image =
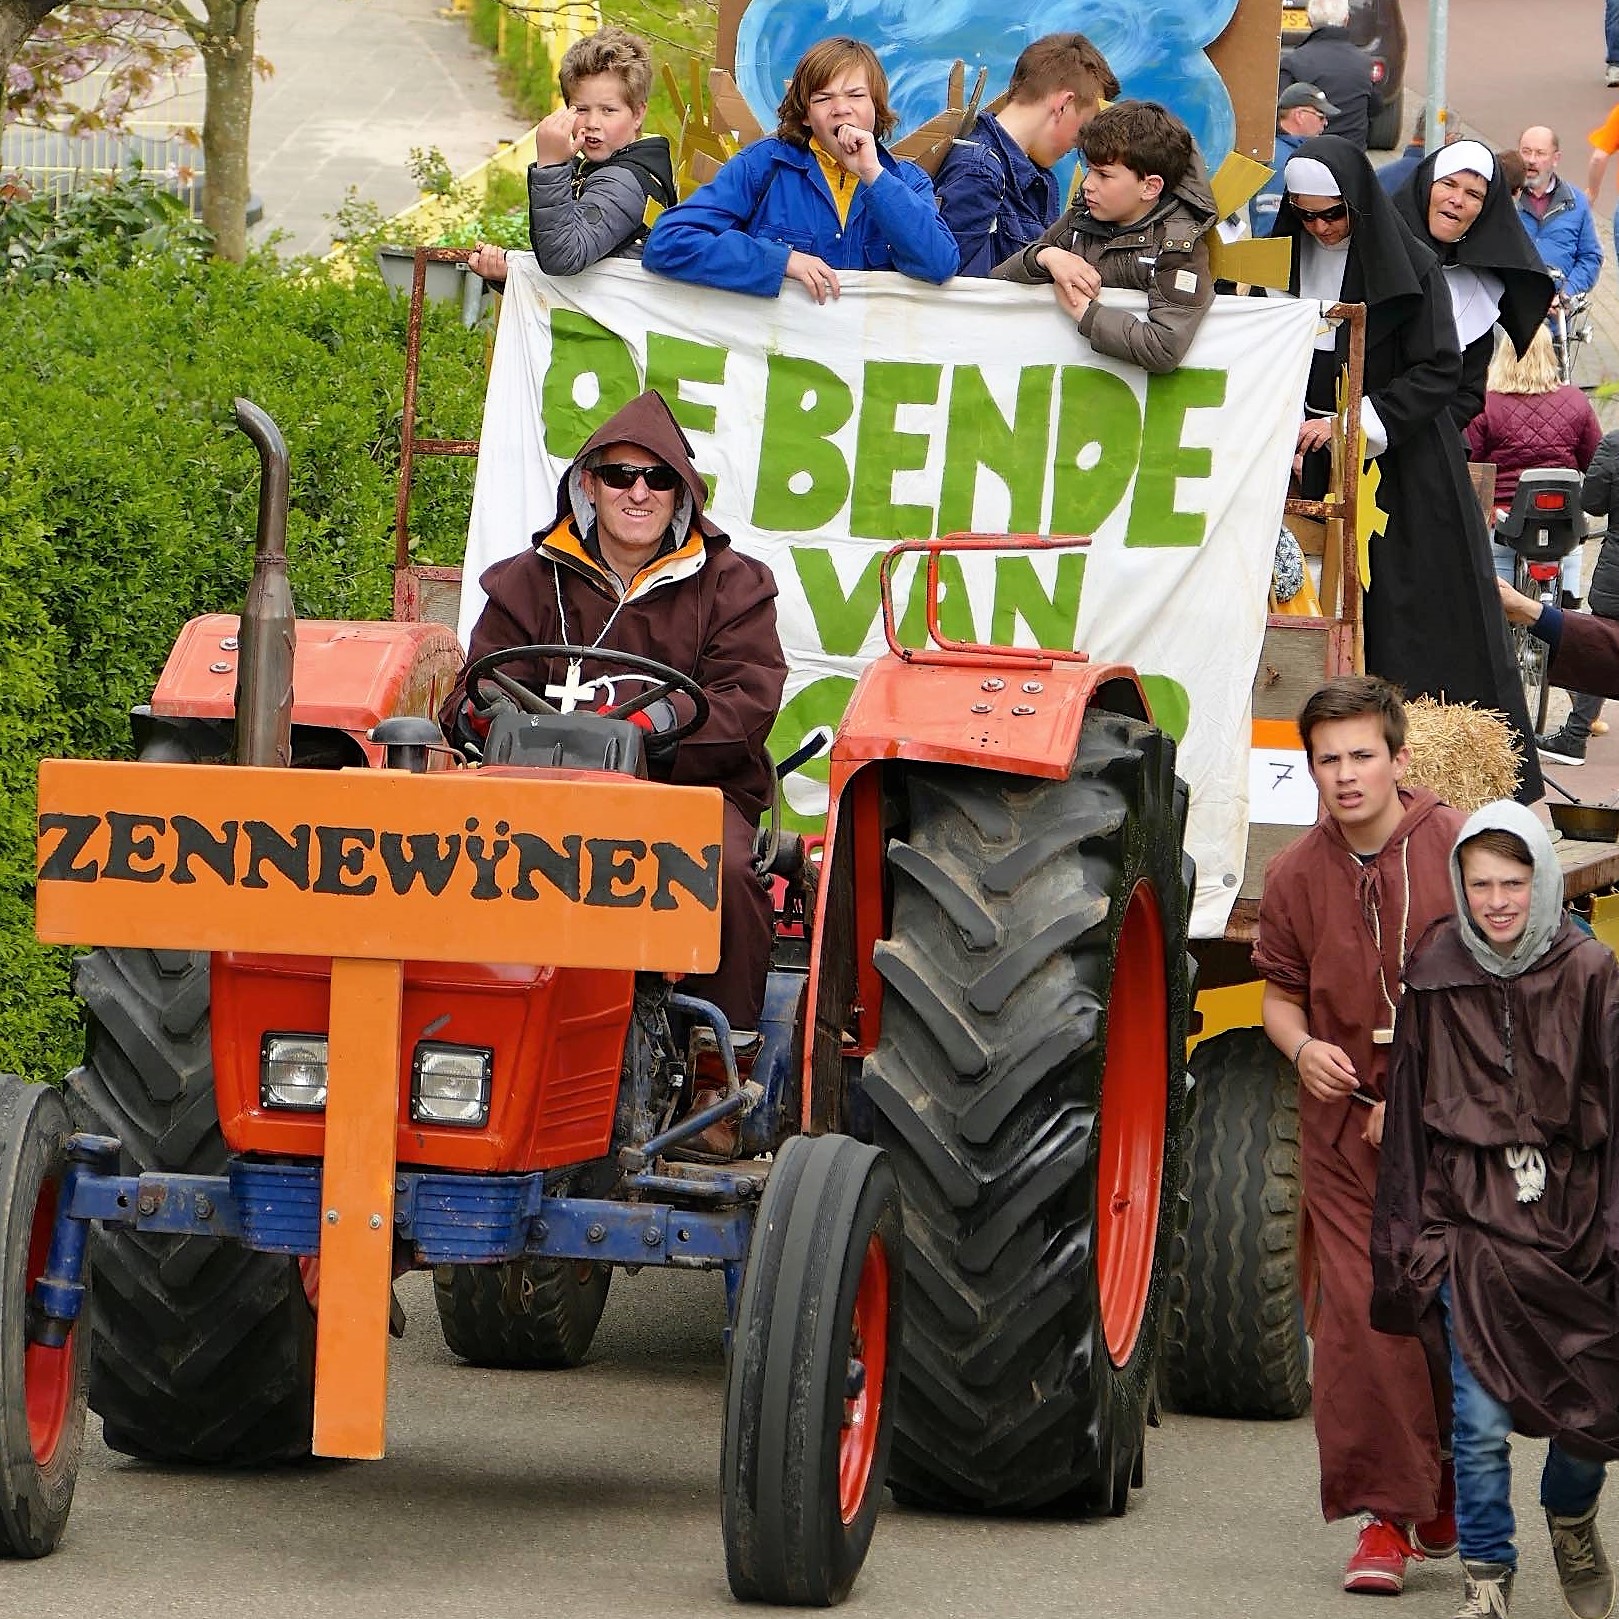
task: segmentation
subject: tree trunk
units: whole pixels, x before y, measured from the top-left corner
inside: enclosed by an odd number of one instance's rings
[[[62,4],[65,0],[0,0],[0,113],[2,115],[9,67],[23,44],[46,16]]]
[[[214,235],[215,257],[240,263],[246,256],[246,214],[250,196],[249,148],[253,87],[256,0],[207,0],[208,24],[192,35],[203,57],[206,82],[206,104],[203,131],[205,174],[202,221]]]

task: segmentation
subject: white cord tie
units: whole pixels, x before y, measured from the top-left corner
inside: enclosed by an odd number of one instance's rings
[[[1530,1203],[1540,1199],[1547,1183],[1547,1173],[1545,1159],[1539,1148],[1533,1146],[1517,1145],[1503,1149],[1506,1161],[1513,1172],[1517,1185],[1517,1202]]]

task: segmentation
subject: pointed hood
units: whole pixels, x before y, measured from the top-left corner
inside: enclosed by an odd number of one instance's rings
[[[601,450],[615,443],[633,443],[677,470],[687,489],[677,503],[673,524],[677,543],[683,542],[694,523],[707,540],[728,543],[725,534],[703,514],[709,490],[692,462],[693,449],[659,392],[648,389],[617,411],[588,437],[559,481],[558,505],[553,528],[573,517],[582,536],[595,521],[594,507],[585,494],[579,474]]]
[[[1464,824],[1450,855],[1451,880],[1456,899],[1458,930],[1462,942],[1479,967],[1496,977],[1515,978],[1545,956],[1563,921],[1564,878],[1547,829],[1529,809],[1508,799],[1481,806]],[[1472,920],[1467,905],[1460,863],[1460,850],[1468,840],[1489,829],[1510,832],[1523,840],[1533,859],[1530,912],[1525,929],[1509,955],[1504,958],[1493,949]]]
[[[653,589],[677,582],[701,570],[709,553],[729,547],[729,537],[704,515],[708,486],[692,462],[692,449],[661,395],[649,389],[619,410],[590,435],[559,480],[557,513],[550,527],[532,535],[532,545],[541,555],[587,576],[630,601]],[[603,449],[621,443],[636,446],[676,469],[684,484],[675,505],[671,523],[658,554],[624,588],[601,559],[595,539],[596,508],[585,492],[581,473],[600,460]]]
[[[1554,295],[1555,286],[1528,235],[1499,165],[1481,142],[1458,142],[1428,156],[1395,195],[1395,208],[1419,241],[1431,247],[1449,273],[1453,266],[1498,279],[1503,288],[1499,301],[1499,320],[1520,359],[1545,318]],[[1447,172],[1467,165],[1463,148],[1479,147],[1478,165],[1470,170],[1487,179],[1487,192],[1481,212],[1458,243],[1439,242],[1428,231],[1428,212],[1436,165],[1447,164]]]
[[[1367,304],[1368,341],[1407,318],[1411,309],[1424,295],[1424,280],[1439,262],[1432,249],[1414,235],[1378,182],[1370,162],[1354,145],[1338,136],[1320,136],[1301,144],[1288,166],[1303,160],[1322,164],[1349,208],[1352,231],[1341,294],[1342,301]],[[1285,193],[1271,236],[1287,236],[1294,244],[1289,290],[1297,296],[1303,255],[1317,250]]]

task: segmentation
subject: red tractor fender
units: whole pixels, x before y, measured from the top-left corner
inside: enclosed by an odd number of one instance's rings
[[[345,622],[299,619],[296,624],[293,723],[299,726],[347,733],[374,767],[383,764],[383,749],[366,738],[370,729],[386,717],[408,714],[434,717],[454,686],[463,659],[459,642],[446,626],[425,622]],[[239,656],[239,618],[233,614],[210,614],[190,620],[181,631],[155,687],[150,705],[153,716],[181,719],[230,719],[233,715]]]
[[[889,931],[884,859],[889,832],[884,813],[885,766],[901,762],[941,763],[1060,780],[1072,769],[1084,716],[1091,706],[1145,720],[1152,714],[1136,673],[1128,664],[1092,662],[1084,652],[965,643],[945,637],[938,622],[938,556],[948,550],[1030,551],[1088,544],[1086,540],[1022,535],[954,535],[896,546],[885,559],[882,575],[884,625],[889,649],[862,674],[831,748],[829,802],[814,938],[810,950],[808,1004],[817,1010],[804,1053],[802,1116],[810,1132],[845,1128],[837,1113],[844,1062],[861,1059],[876,1047],[883,983],[872,962],[872,946]],[[894,561],[913,550],[927,555],[929,647],[907,648],[897,638],[891,583]]]

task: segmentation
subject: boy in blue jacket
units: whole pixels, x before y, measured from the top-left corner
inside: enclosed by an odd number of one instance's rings
[[[998,115],[985,111],[953,143],[938,170],[935,185],[940,212],[955,237],[961,255],[960,275],[988,277],[997,265],[1028,247],[1058,220],[1062,199],[1052,167],[1068,154],[1104,99],[1116,99],[1120,87],[1103,54],[1081,33],[1055,33],[1033,41],[1019,56],[1010,77],[1006,102]]]
[[[880,144],[895,126],[883,70],[871,47],[850,37],[836,37],[814,44],[800,59],[778,110],[778,132],[748,145],[692,196],[659,217],[644,247],[645,268],[672,278],[763,297],[778,296],[786,279],[797,280],[820,305],[840,294],[839,270],[894,269],[929,282],[942,283],[958,270],[957,244],[936,209],[931,179],[916,164],[894,159]]]

